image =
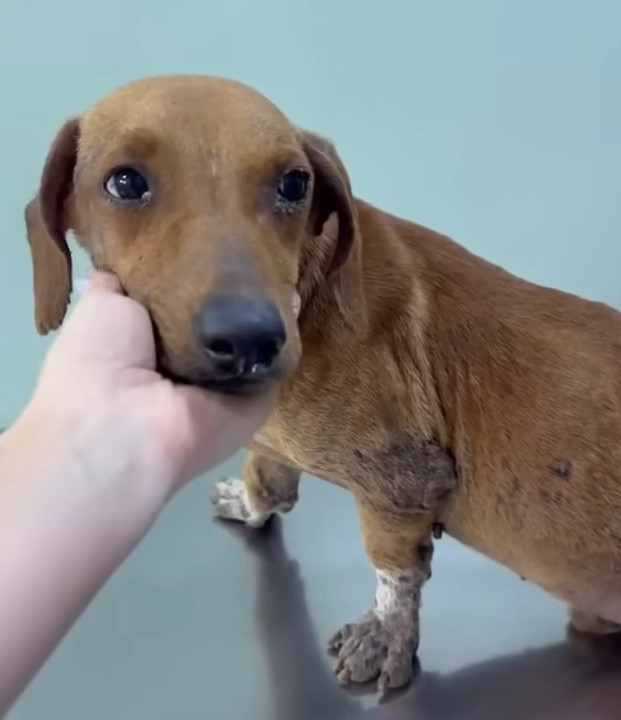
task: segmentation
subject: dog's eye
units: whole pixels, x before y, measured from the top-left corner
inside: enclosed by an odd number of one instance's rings
[[[305,199],[308,191],[309,175],[305,170],[295,169],[284,174],[279,181],[278,190],[278,195],[281,201],[292,204],[301,202]]]
[[[110,196],[116,199],[128,202],[149,200],[150,192],[148,184],[144,177],[136,170],[130,167],[126,167],[114,171],[106,180],[104,184],[105,190]]]

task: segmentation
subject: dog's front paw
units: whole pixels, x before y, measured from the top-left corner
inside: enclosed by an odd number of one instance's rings
[[[346,625],[330,639],[329,648],[338,658],[336,673],[339,682],[345,685],[367,683],[377,678],[378,687],[381,691],[400,688],[409,683],[412,678],[414,655],[418,646],[418,624],[411,619],[398,614],[381,619],[372,611],[362,618],[358,623]]]
[[[234,478],[226,478],[216,484],[216,492],[212,499],[216,516],[225,520],[240,522],[250,527],[258,528],[263,526],[269,518],[268,514],[261,513],[253,509],[249,500],[247,491],[242,480]]]

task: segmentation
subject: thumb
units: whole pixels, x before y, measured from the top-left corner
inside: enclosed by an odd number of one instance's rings
[[[99,271],[95,271],[90,278],[78,278],[75,282],[75,291],[79,298],[92,293],[101,291],[105,292],[122,293],[122,288],[119,280],[114,274],[107,272]]]
[[[274,388],[258,397],[250,398],[223,397],[198,388],[186,386],[178,386],[174,388],[178,399],[186,409],[189,426],[186,430],[186,439],[193,451],[186,447],[189,457],[186,478],[195,477],[219,465],[245,446],[251,438],[266,422],[276,403],[277,393]]]

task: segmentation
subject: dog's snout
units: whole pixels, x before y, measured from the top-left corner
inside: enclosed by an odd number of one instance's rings
[[[208,360],[214,380],[259,379],[266,376],[274,366],[286,339],[286,333],[283,321],[275,304],[266,299],[230,296],[220,296],[209,299],[202,308],[197,318],[196,329],[198,341]]]

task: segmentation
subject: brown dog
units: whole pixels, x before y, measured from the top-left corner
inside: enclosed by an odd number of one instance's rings
[[[162,372],[218,392],[257,392],[275,382],[281,383],[279,406],[251,449],[243,479],[220,483],[215,503],[219,516],[260,526],[275,512],[291,510],[297,499],[299,475],[304,470],[350,489],[357,506],[368,556],[378,576],[374,609],[332,638],[340,681],[359,683],[377,678],[381,687],[398,687],[408,682],[419,635],[418,614],[421,587],[430,574],[433,533],[441,529],[549,591],[570,606],[573,623],[583,631],[616,632],[621,622],[621,314],[609,307],[521,280],[477,257],[441,235],[385,213],[353,197],[346,172],[331,143],[293,126],[268,100],[244,85],[221,79],[185,76],[148,79],[126,86],[62,128],[49,152],[37,198],[28,205],[26,216],[34,270],[37,329],[43,334],[61,325],[71,293],[71,260],[65,234],[72,229],[97,268],[116,272],[128,294],[145,303],[155,323]]]

